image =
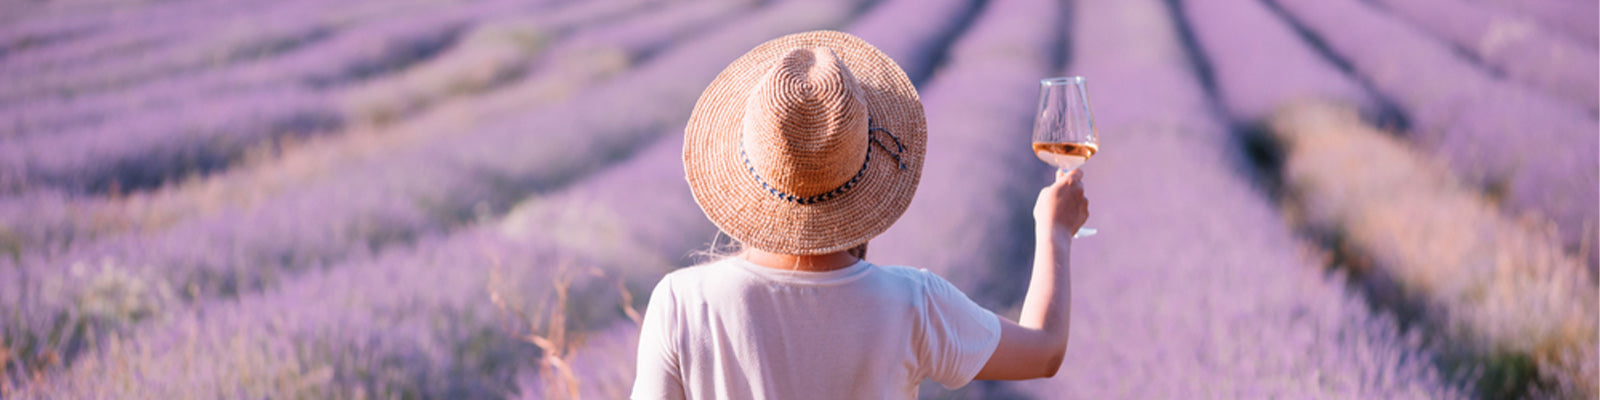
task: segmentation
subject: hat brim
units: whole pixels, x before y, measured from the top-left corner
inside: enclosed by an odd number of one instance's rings
[[[825,254],[845,250],[865,242],[887,230],[906,210],[919,182],[926,146],[926,121],[918,93],[902,69],[883,52],[855,36],[835,31],[815,31],[788,35],[763,43],[731,63],[707,88],[697,102],[685,130],[684,159],[686,177],[696,202],[714,224],[741,244],[766,251],[798,255]],[[743,163],[739,150],[746,98],[774,60],[796,48],[825,47],[832,49],[843,61],[863,89],[866,106],[874,127],[885,128],[900,140],[906,149],[899,154],[905,168],[883,148],[874,146],[862,181],[841,196],[813,204],[800,204],[778,198],[761,187]]]

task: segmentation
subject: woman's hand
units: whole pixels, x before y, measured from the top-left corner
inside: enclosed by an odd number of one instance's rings
[[[1047,226],[1067,228],[1069,234],[1074,234],[1083,226],[1089,215],[1088,208],[1088,202],[1084,195],[1082,183],[1083,172],[1079,169],[1069,173],[1057,172],[1055,182],[1041,190],[1033,212],[1036,223],[1042,227]]]

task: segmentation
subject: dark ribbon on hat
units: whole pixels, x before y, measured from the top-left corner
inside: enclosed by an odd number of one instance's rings
[[[803,205],[813,204],[839,197],[846,193],[863,178],[871,161],[873,143],[881,148],[897,161],[899,170],[904,170],[908,168],[901,156],[905,149],[900,139],[886,128],[873,126],[873,121],[869,116],[869,140],[867,152],[860,170],[848,181],[834,190],[813,196],[803,197],[786,193],[772,186],[757,173],[747,154],[743,145],[743,140],[739,141],[740,154],[747,169],[759,184],[770,193],[782,200]],[[891,149],[873,134],[881,132],[889,137],[895,146]]]

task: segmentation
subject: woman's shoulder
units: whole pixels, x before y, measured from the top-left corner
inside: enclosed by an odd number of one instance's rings
[[[924,296],[947,296],[963,292],[951,282],[945,278],[927,269],[900,265],[888,265],[881,268],[886,274],[891,275],[902,281],[902,284],[914,287],[914,292]]]

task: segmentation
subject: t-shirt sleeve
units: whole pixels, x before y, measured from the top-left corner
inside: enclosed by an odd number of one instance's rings
[[[668,279],[663,279],[652,292],[641,326],[636,367],[636,376],[632,391],[631,398],[639,400],[652,399],[681,399],[685,396],[678,362],[676,345],[678,336],[675,299]]]
[[[999,343],[1001,332],[999,317],[976,303],[945,279],[924,270],[926,286],[926,295],[923,325],[923,361],[929,378],[949,389],[956,389],[970,382],[987,362]]]

